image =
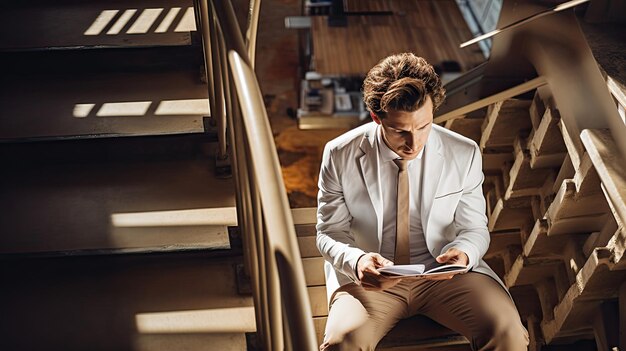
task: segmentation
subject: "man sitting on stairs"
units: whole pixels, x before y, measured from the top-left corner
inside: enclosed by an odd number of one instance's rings
[[[527,350],[528,336],[513,302],[502,282],[482,259],[490,243],[482,186],[483,179],[481,154],[476,142],[434,124],[432,115],[446,97],[441,82],[434,70],[424,59],[408,53],[386,57],[370,70],[364,82],[364,100],[374,121],[348,132],[329,142],[324,151],[319,180],[317,235],[317,245],[325,259],[326,281],[330,304],[324,340],[319,350],[374,350],[377,344],[401,319],[422,314],[464,335],[470,342],[474,350]],[[470,266],[467,273],[428,279],[405,278],[393,280],[380,275],[378,268],[395,264],[424,264],[428,267],[437,264],[460,264]]]

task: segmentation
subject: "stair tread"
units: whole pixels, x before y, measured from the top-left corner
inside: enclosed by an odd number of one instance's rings
[[[199,71],[180,71],[95,73],[78,76],[58,75],[34,75],[4,76],[4,83],[0,89],[0,98],[3,102],[0,111],[4,117],[0,121],[0,141],[65,138],[79,137],[86,138],[109,136],[178,134],[185,133],[201,133],[205,131],[203,117],[210,115],[207,85],[200,82]]]
[[[0,15],[0,32],[14,34],[1,37],[0,48],[17,50],[37,48],[98,47],[110,46],[119,47],[154,45],[185,45],[190,43],[189,31],[195,30],[193,3],[188,0],[176,0],[161,4],[146,0],[134,0],[123,3],[113,4],[105,2],[97,2],[63,5],[46,3],[32,4],[28,6],[15,6],[4,8]],[[165,32],[157,32],[157,28],[163,23],[168,13],[175,7],[179,9],[171,24]],[[124,12],[131,16],[123,23]],[[116,31],[116,24],[123,25]],[[185,13],[191,8],[191,13]],[[152,25],[147,24],[152,20]],[[180,27],[181,21],[185,22]]]
[[[51,350],[74,349],[90,349],[93,345],[110,350],[127,349],[131,346],[142,346],[134,349],[147,350],[185,349],[188,344],[193,350],[245,350],[245,348],[218,348],[230,339],[235,346],[243,343],[242,334],[256,330],[252,296],[240,296],[237,291],[233,265],[241,262],[241,258],[207,259],[205,254],[179,254],[84,257],[3,261],[0,267],[0,277],[5,281],[10,281],[11,289],[1,289],[3,317],[10,318],[13,331],[28,330],[31,337],[25,339],[22,333],[4,333],[0,343],[0,349],[42,349]],[[215,348],[197,347],[201,341],[215,342]],[[47,326],[30,331],[35,320]],[[76,325],[83,327],[80,337],[76,336]],[[166,347],[175,343],[176,347]]]
[[[144,247],[229,247],[226,226],[235,224],[235,191],[232,179],[219,179],[214,176],[211,160],[193,147],[181,146],[179,159],[165,150],[149,155],[148,160],[140,160],[144,156],[140,150],[143,140],[111,140],[128,147],[128,153],[138,153],[116,162],[115,156],[125,151],[126,147],[110,148],[98,141],[91,150],[88,143],[81,142],[87,151],[93,150],[95,161],[88,162],[89,152],[58,161],[71,147],[60,146],[56,151],[46,155],[45,145],[29,144],[22,145],[30,150],[26,155],[35,153],[42,146],[40,159],[27,157],[20,161],[21,149],[9,144],[8,149],[0,148],[5,156],[10,150],[15,152],[0,176],[1,183],[10,185],[0,196],[5,215],[0,223],[0,230],[5,233],[0,240],[1,254],[15,253],[99,249],[118,249]],[[149,146],[157,146],[161,140],[167,146],[170,141],[157,138],[146,141],[147,154],[151,152]],[[174,137],[172,144],[183,140]],[[52,160],[46,164],[46,157]]]

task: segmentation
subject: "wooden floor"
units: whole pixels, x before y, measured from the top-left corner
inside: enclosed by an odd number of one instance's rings
[[[443,61],[457,61],[465,71],[483,62],[484,57],[476,44],[461,50],[457,46],[472,37],[454,0],[418,1],[386,0],[383,11],[391,10],[391,13],[356,15],[347,16],[347,26],[330,26],[326,16],[313,17],[311,30],[313,41],[313,64],[317,72],[328,75],[364,75],[381,59],[391,54],[402,52],[412,52],[423,57],[432,64],[439,64]],[[359,5],[354,5],[358,11],[363,12],[371,5],[377,10],[380,5],[370,1]]]

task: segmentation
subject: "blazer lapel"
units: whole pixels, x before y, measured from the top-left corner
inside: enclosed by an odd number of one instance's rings
[[[365,133],[361,142],[360,147],[364,154],[359,157],[361,175],[362,175],[369,196],[375,212],[378,226],[377,231],[378,238],[380,244],[382,237],[382,206],[381,187],[379,179],[378,155],[378,151],[375,146],[376,134],[377,129],[376,124],[372,123],[372,127]]]
[[[421,212],[420,210],[423,230],[425,237],[428,233],[428,225],[431,213],[432,206],[441,177],[444,162],[444,158],[442,150],[441,141],[435,129],[433,128],[430,133],[429,138],[425,147],[423,176],[422,187],[422,197]]]

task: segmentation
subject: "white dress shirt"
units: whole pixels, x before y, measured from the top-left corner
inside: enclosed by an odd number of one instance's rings
[[[393,160],[401,157],[386,145],[382,137],[382,130],[378,125],[377,140],[379,156],[379,165],[383,207],[383,221],[381,255],[389,260],[394,261],[396,234],[397,200],[397,182],[399,169]],[[437,263],[430,253],[425,242],[421,219],[421,193],[423,160],[424,148],[423,148],[415,159],[408,161],[407,169],[409,173],[409,190],[410,194],[409,213],[409,220],[410,264],[424,264],[428,267]]]

